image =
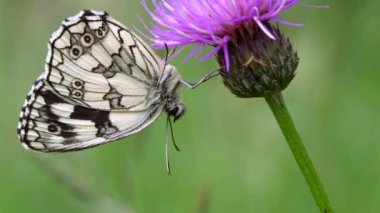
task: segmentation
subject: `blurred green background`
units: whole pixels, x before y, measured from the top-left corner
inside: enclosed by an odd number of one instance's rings
[[[1,94],[0,149],[0,212],[206,212],[258,212],[262,213],[283,212],[318,212],[304,180],[270,111],[263,99],[237,99],[223,85],[220,79],[214,79],[195,90],[181,89],[189,111],[175,126],[175,136],[183,151],[177,152],[171,147],[170,154],[173,176],[166,175],[164,154],[165,132],[165,116],[161,116],[153,125],[128,139],[80,152],[61,154],[41,154],[24,150],[16,136],[16,128],[20,109],[33,82],[41,74],[47,50],[46,46],[51,33],[56,30],[63,19],[77,13],[80,9],[91,8],[108,11],[113,17],[130,26],[143,27],[136,17],[137,13],[150,22],[139,1],[117,0],[102,1],[78,0],[53,1],[49,0],[0,0],[0,90]],[[380,2],[376,0],[358,1],[318,1],[305,0],[304,3],[333,6],[329,10],[295,7],[282,17],[287,20],[304,23],[302,28],[281,26],[293,42],[301,59],[296,78],[284,92],[287,104],[328,193],[336,212],[369,213],[380,212],[380,62],[379,58],[380,42]],[[184,64],[180,61],[186,56],[182,55],[172,62],[179,70],[185,79],[195,81],[218,65],[212,60],[200,64],[196,59]]]

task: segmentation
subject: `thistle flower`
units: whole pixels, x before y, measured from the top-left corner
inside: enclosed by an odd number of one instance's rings
[[[206,58],[210,57],[218,51],[223,48],[228,55],[227,42],[233,39],[233,35],[242,28],[251,28],[256,25],[271,38],[275,40],[275,36],[264,24],[272,20],[287,24],[293,24],[278,19],[282,12],[299,3],[299,0],[160,0],[153,0],[155,11],[151,11],[144,0],[143,5],[157,24],[151,31],[154,36],[154,42],[153,47],[163,49],[166,45],[170,47],[177,47],[192,44],[196,44],[196,49],[209,45],[216,47],[213,51],[206,55]]]
[[[267,27],[276,37],[274,41],[258,28],[254,28],[250,30],[243,30],[235,35],[234,40],[227,43],[230,54],[225,59],[223,51],[219,51],[217,54],[218,63],[222,65],[227,63],[226,60],[229,60],[231,65],[229,72],[224,71],[220,72],[226,87],[236,96],[245,98],[252,97],[264,97],[269,94],[279,92],[286,88],[294,77],[296,69],[298,65],[299,59],[290,42],[277,27],[273,27],[268,24]]]
[[[326,213],[333,212],[327,195],[303,144],[302,140],[297,131],[285,104],[281,91],[286,88],[294,76],[299,60],[290,42],[278,28],[270,21],[292,25],[296,24],[280,20],[279,16],[285,11],[299,3],[299,0],[152,0],[156,10],[151,11],[144,0],[143,5],[157,24],[149,31],[155,36],[151,39],[155,48],[178,47],[194,44],[195,48],[188,57],[197,56],[207,44],[215,48],[201,59],[205,60],[215,55],[222,69],[220,73],[226,86],[238,97],[264,97],[272,111],[286,139],[296,161],[321,212]]]
[[[288,85],[293,76],[298,63],[298,59],[289,42],[278,29],[272,26],[269,22],[273,21],[290,25],[298,24],[283,21],[279,17],[282,13],[297,4],[300,0],[153,0],[155,10],[151,11],[144,0],[143,4],[156,24],[150,31],[153,36],[153,48],[159,49],[177,47],[194,44],[194,48],[187,58],[199,55],[207,45],[214,46],[213,50],[202,57],[202,61],[217,55],[220,66],[225,68],[225,73],[221,72],[225,85],[236,95],[240,97],[260,97],[273,90],[282,90]]]

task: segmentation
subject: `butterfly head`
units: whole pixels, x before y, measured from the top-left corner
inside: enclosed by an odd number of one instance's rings
[[[184,114],[186,110],[185,105],[182,103],[178,103],[177,105],[173,105],[171,108],[167,108],[166,110],[169,116],[170,116],[174,118],[173,120],[174,122],[184,115]]]

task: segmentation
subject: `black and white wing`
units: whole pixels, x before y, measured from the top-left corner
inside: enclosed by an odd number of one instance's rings
[[[59,30],[55,32],[49,42],[49,51],[46,61],[45,71],[36,82],[26,99],[20,115],[18,127],[18,135],[24,147],[43,152],[80,150],[98,145],[136,133],[150,124],[159,116],[163,109],[163,105],[156,87],[162,71],[160,67],[160,60],[145,43],[136,36],[132,31],[113,19],[105,12],[92,11],[87,10],[65,20]]]
[[[18,132],[21,141],[24,146],[33,150],[46,152],[57,151],[66,151],[79,150],[95,146],[133,134],[141,130],[153,122],[160,114],[162,110],[162,105],[156,104],[144,111],[138,112],[126,112],[97,110],[70,103],[54,92],[50,85],[42,79],[36,82],[26,100],[20,116]]]
[[[147,109],[153,103],[157,101],[156,86],[163,70],[160,65],[161,61],[147,45],[129,29],[112,18],[105,12],[101,12],[85,10],[73,17],[66,19],[58,30],[53,35],[49,42],[49,52],[46,61],[45,78],[55,92],[65,98],[82,106],[102,110],[138,111]]]

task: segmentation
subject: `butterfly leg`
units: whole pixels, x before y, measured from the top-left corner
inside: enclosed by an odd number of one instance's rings
[[[182,79],[180,80],[181,84],[191,89],[194,89],[199,86],[203,83],[213,78],[214,77],[219,75],[219,70],[220,72],[221,68],[217,68],[219,69],[216,69],[206,75],[201,79],[197,82],[196,83],[192,83]]]

